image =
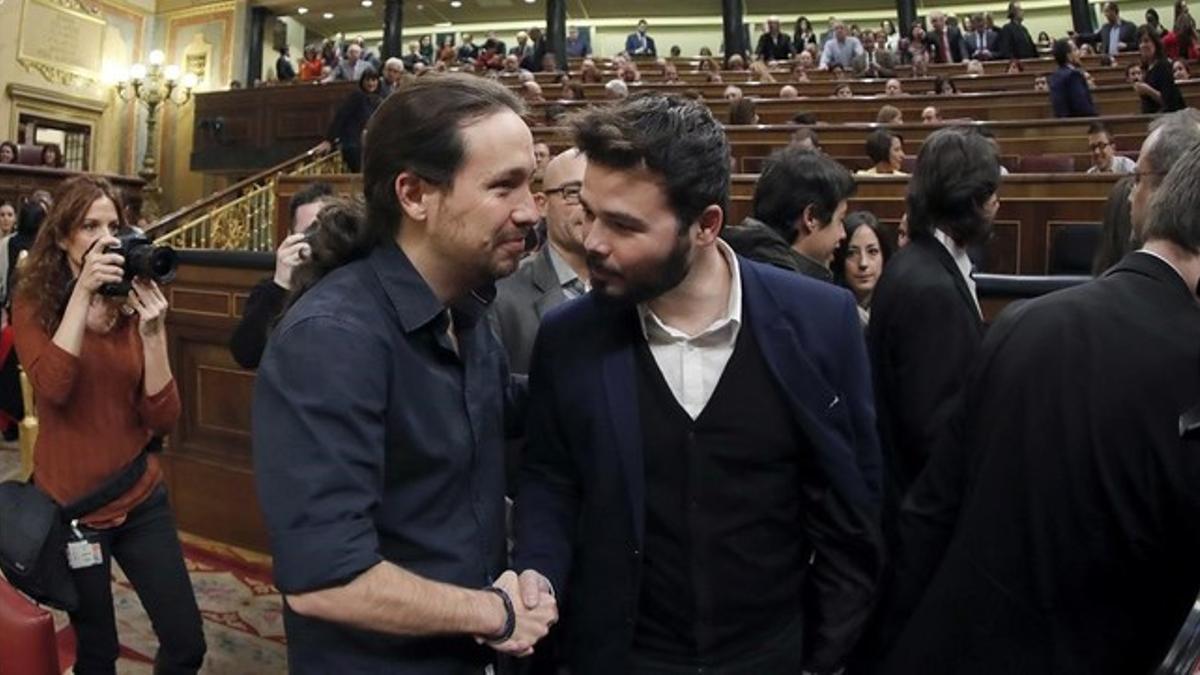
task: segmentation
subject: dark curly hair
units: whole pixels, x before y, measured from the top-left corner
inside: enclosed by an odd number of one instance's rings
[[[648,93],[627,99],[616,105],[592,108],[573,119],[571,125],[576,147],[588,157],[588,161],[612,169],[623,170],[644,167],[661,177],[671,207],[682,231],[688,227],[712,204],[728,212],[730,172],[730,152],[723,128],[704,104],[675,95]]]

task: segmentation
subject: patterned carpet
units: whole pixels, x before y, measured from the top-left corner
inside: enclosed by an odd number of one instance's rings
[[[203,618],[208,651],[202,673],[214,675],[267,675],[286,672],[286,652],[279,594],[270,582],[270,564],[268,558],[183,534],[186,562]],[[118,663],[118,673],[136,675],[152,673],[157,641],[133,588],[114,564],[114,595],[122,655]],[[55,621],[58,628],[60,664],[68,670],[74,660],[74,634],[64,613],[55,612]]]

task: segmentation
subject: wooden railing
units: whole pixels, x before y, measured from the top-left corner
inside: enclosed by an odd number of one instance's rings
[[[276,216],[277,211],[275,183],[280,175],[314,176],[340,173],[344,170],[339,153],[320,154],[313,149],[243,180],[207,198],[169,214],[147,229],[147,235],[158,244],[183,249],[199,249],[269,251],[275,248]]]

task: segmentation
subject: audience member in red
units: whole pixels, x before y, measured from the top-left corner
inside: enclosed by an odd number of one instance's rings
[[[43,145],[41,160],[41,164],[48,167],[61,168],[64,166],[64,160],[60,147],[56,144],[51,143]]]
[[[299,71],[299,79],[302,81],[320,81],[324,76],[325,62],[321,59],[319,49],[314,45],[310,45],[305,48],[303,58],[300,64]]]
[[[1200,58],[1200,36],[1198,36],[1195,21],[1189,14],[1183,13],[1176,19],[1174,29],[1163,36],[1163,43],[1167,55],[1171,60],[1180,59],[1196,60]]]
[[[136,279],[126,296],[103,295],[102,286],[123,280],[122,257],[105,249],[118,243],[114,236],[125,224],[117,192],[105,180],[82,175],[64,182],[19,277],[13,305],[13,325],[16,348],[38,400],[39,431],[34,454],[36,485],[60,504],[72,504],[128,470],[141,477],[124,494],[80,519],[78,529],[87,541],[99,547],[98,560],[74,560],[73,576],[81,604],[69,617],[77,637],[75,673],[112,673],[119,653],[111,583],[111,563],[115,557],[144,605],[159,642],[155,672],[198,673],[206,651],[201,619],[184,563],[157,456],[141,457],[154,438],[170,432],[180,415],[180,401],[168,358],[165,322],[168,301],[153,282]]]
[[[17,145],[9,141],[0,142],[0,164],[13,164],[17,163],[19,152]]]

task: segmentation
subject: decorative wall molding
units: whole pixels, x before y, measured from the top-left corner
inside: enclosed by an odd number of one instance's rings
[[[59,107],[72,108],[80,112],[93,115],[103,114],[109,103],[107,99],[97,99],[64,93],[58,90],[47,89],[16,83],[9,83],[6,88],[7,95],[15,102],[37,103]]]
[[[75,0],[26,0],[21,9],[21,22],[16,61],[28,71],[36,72],[50,82],[66,86],[86,86],[99,82],[106,23],[100,8]]]

